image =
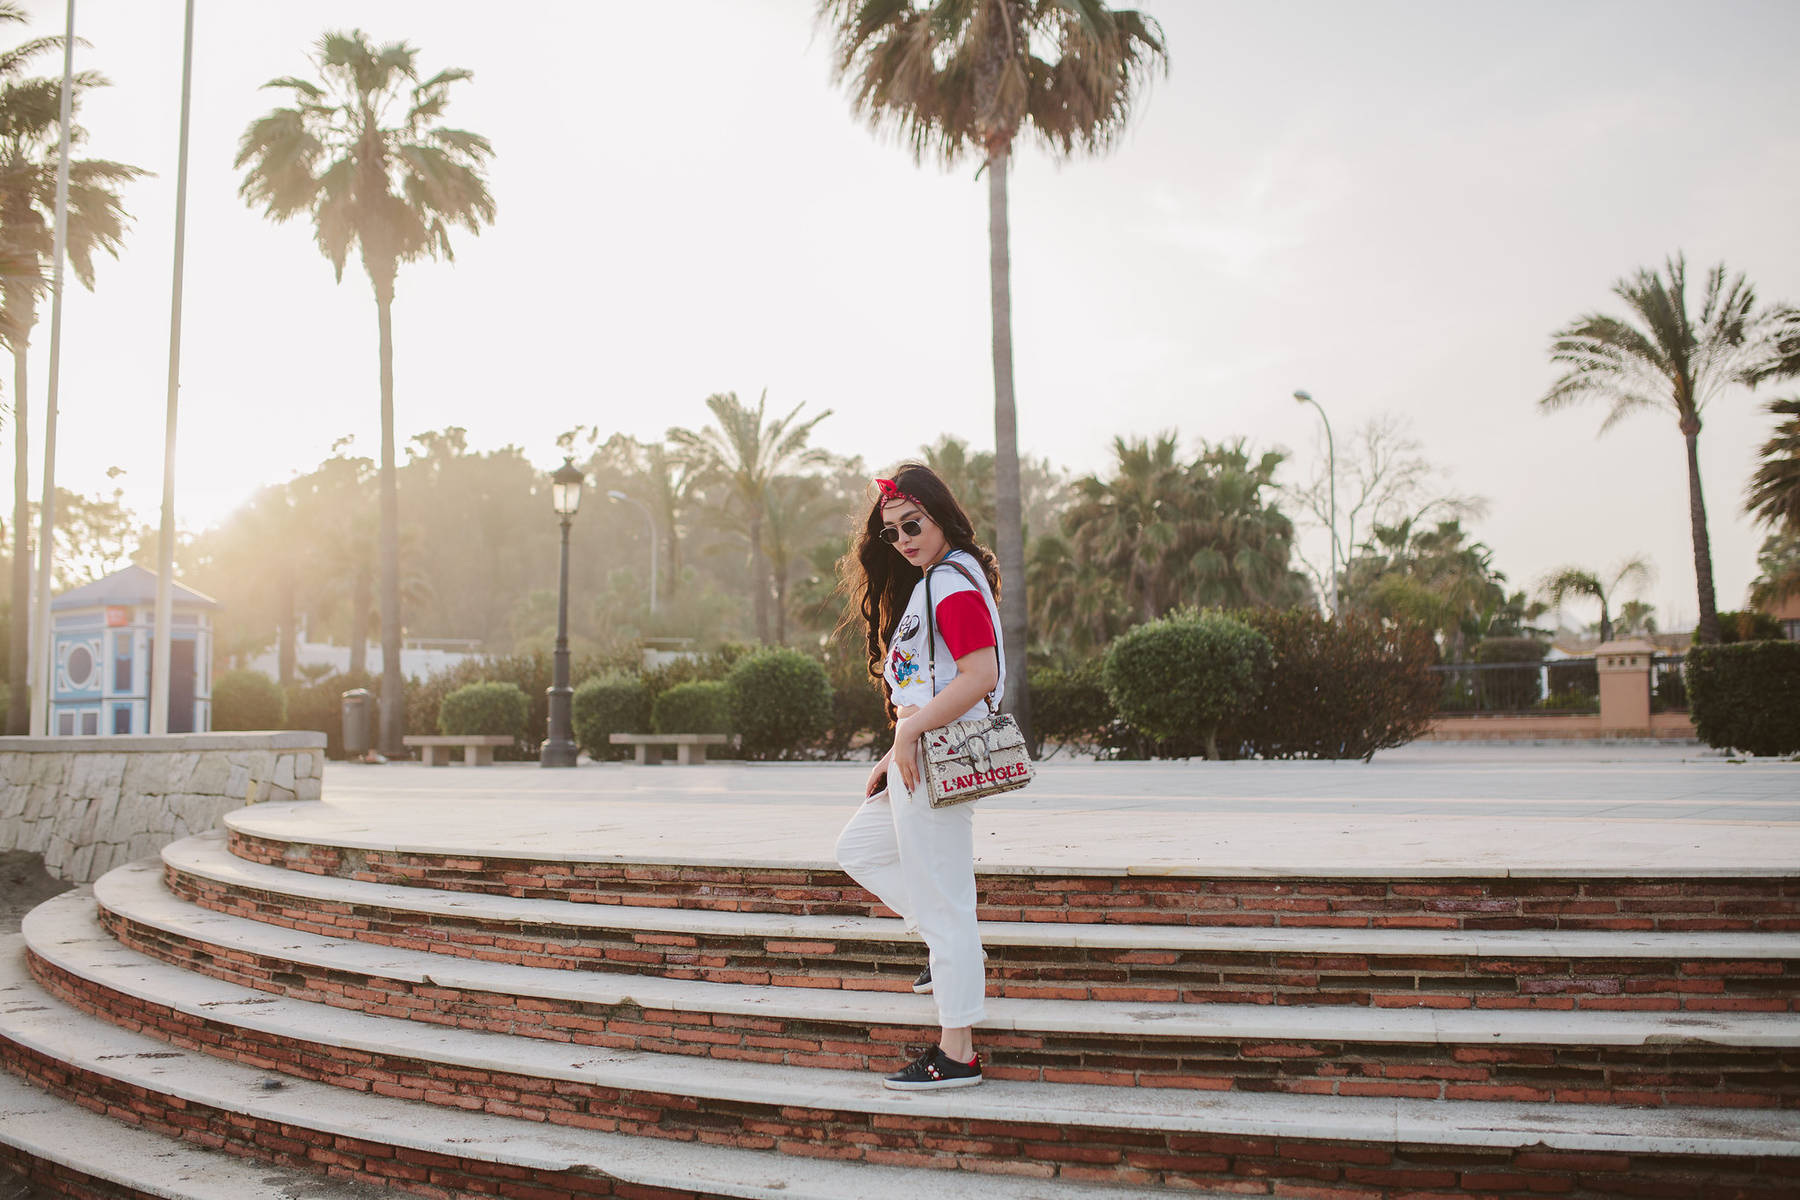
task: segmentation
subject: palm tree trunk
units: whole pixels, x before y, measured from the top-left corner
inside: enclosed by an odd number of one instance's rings
[[[278,647],[278,683],[285,688],[293,682],[295,672],[297,635],[296,588],[294,573],[291,567],[283,567],[280,576],[280,594],[281,616]]]
[[[350,655],[349,670],[352,675],[360,678],[366,674],[367,619],[371,604],[370,590],[371,580],[366,563],[359,561],[354,570],[352,589],[352,605],[350,631]]]
[[[995,459],[996,549],[1003,585],[1003,601],[1000,607],[1002,639],[1007,665],[1004,695],[1009,709],[1030,743],[1032,737],[1026,661],[1027,643],[1027,602],[1022,521],[1022,503],[1016,425],[1011,328],[1007,180],[1011,153],[1004,149],[987,159],[988,179],[992,345],[995,398],[996,455]]]
[[[27,421],[27,343],[22,329],[14,346],[13,423],[15,455],[8,685],[10,689],[6,728],[8,735],[27,735],[30,723],[28,662],[30,650],[30,556]]]
[[[1720,627],[1716,607],[1709,539],[1697,452],[1698,420],[1692,420],[1691,427],[1684,421],[1683,430],[1686,446],[1690,500],[1690,516],[1699,613],[1698,633],[1701,644],[1716,644],[1721,640]]]
[[[751,576],[754,601],[753,607],[755,631],[758,642],[766,644],[769,640],[769,576],[767,560],[762,548],[762,531],[763,521],[760,515],[752,514],[748,529],[751,551]]]
[[[787,573],[785,568],[776,573],[774,581],[775,605],[774,615],[776,644],[785,646],[785,617],[787,586]]]
[[[398,569],[398,518],[393,391],[391,308],[393,297],[392,276],[376,283],[379,329],[381,452],[379,475],[380,517],[380,606],[382,629],[383,671],[380,695],[380,753],[391,759],[404,756],[404,687],[401,669],[401,630]]]

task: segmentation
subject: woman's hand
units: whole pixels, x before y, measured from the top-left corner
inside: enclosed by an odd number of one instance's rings
[[[865,787],[865,798],[872,798],[885,789],[887,785],[886,781],[891,757],[891,751],[884,755],[874,764]]]
[[[903,784],[909,793],[915,790],[919,774],[917,763],[920,731],[913,716],[900,718],[895,729],[895,740],[889,756],[898,766]]]

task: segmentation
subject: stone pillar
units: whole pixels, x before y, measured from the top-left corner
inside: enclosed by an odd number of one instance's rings
[[[1651,736],[1651,694],[1655,645],[1636,638],[1608,642],[1598,647],[1595,654],[1599,685],[1600,723],[1601,733],[1608,736]]]

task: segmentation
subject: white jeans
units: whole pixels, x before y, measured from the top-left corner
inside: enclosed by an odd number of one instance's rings
[[[837,863],[861,885],[904,919],[907,931],[920,933],[928,948],[933,989],[942,1028],[969,1027],[984,1019],[985,971],[976,915],[976,889],[973,869],[972,802],[934,810],[922,794],[916,796],[905,789],[897,766],[889,766],[887,792],[862,804],[840,834],[836,849]]]

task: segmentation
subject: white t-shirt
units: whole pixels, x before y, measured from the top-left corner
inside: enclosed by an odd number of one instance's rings
[[[1005,687],[1005,658],[999,635],[999,614],[981,565],[966,551],[953,549],[930,570],[931,598],[938,615],[935,633],[935,670],[937,690],[942,691],[957,675],[956,659],[985,646],[994,646],[1000,672],[991,697],[998,706]],[[883,676],[895,707],[922,707],[933,698],[931,675],[925,660],[929,640],[924,622],[926,589],[923,577],[915,586],[899,622],[884,663]],[[957,720],[985,716],[987,705],[979,702]],[[974,578],[974,585],[949,563],[957,562]]]

